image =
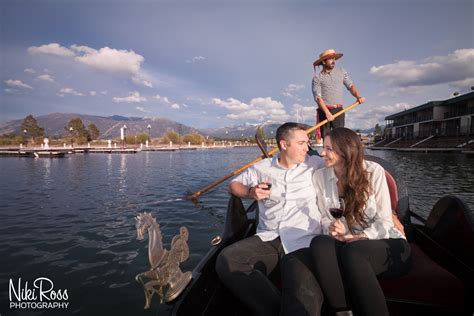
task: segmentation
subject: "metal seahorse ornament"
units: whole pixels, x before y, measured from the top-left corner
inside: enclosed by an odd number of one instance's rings
[[[151,268],[150,270],[139,274],[135,277],[136,281],[141,285],[144,291],[146,300],[144,308],[150,308],[152,296],[156,293],[160,299],[160,303],[169,302],[177,298],[190,282],[192,278],[192,273],[188,271],[183,273],[180,268],[180,264],[189,258],[189,248],[187,242],[189,234],[186,227],[181,227],[179,234],[174,236],[171,243],[170,250],[164,249],[162,239],[162,235],[159,224],[153,216],[149,213],[144,212],[139,214],[136,218],[137,239],[142,241],[145,237],[145,233],[148,232],[149,241],[148,250],[149,260]]]

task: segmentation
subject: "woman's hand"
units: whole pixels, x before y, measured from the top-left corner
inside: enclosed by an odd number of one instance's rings
[[[329,235],[338,240],[344,242],[351,242],[359,240],[363,240],[368,239],[365,233],[357,234],[356,235],[352,234],[346,234],[346,229],[343,223],[338,219],[338,220],[333,221],[328,228],[329,234]]]
[[[344,236],[346,233],[346,229],[343,223],[339,219],[334,221],[333,221],[328,228],[329,235],[333,237],[338,240],[343,241]]]

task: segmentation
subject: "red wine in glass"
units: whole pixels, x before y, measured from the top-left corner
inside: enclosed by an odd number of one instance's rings
[[[336,219],[338,219],[342,217],[344,212],[341,208],[330,208],[329,210],[332,216]]]

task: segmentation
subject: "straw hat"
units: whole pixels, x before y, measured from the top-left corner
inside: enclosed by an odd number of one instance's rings
[[[318,59],[313,62],[313,66],[315,67],[321,65],[323,60],[334,57],[336,60],[342,57],[344,55],[341,53],[335,53],[337,52],[333,49],[328,49],[320,54]]]

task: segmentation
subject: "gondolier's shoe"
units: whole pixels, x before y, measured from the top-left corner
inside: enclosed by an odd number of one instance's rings
[[[340,311],[335,313],[336,316],[353,316],[352,310],[347,310],[349,311]]]

